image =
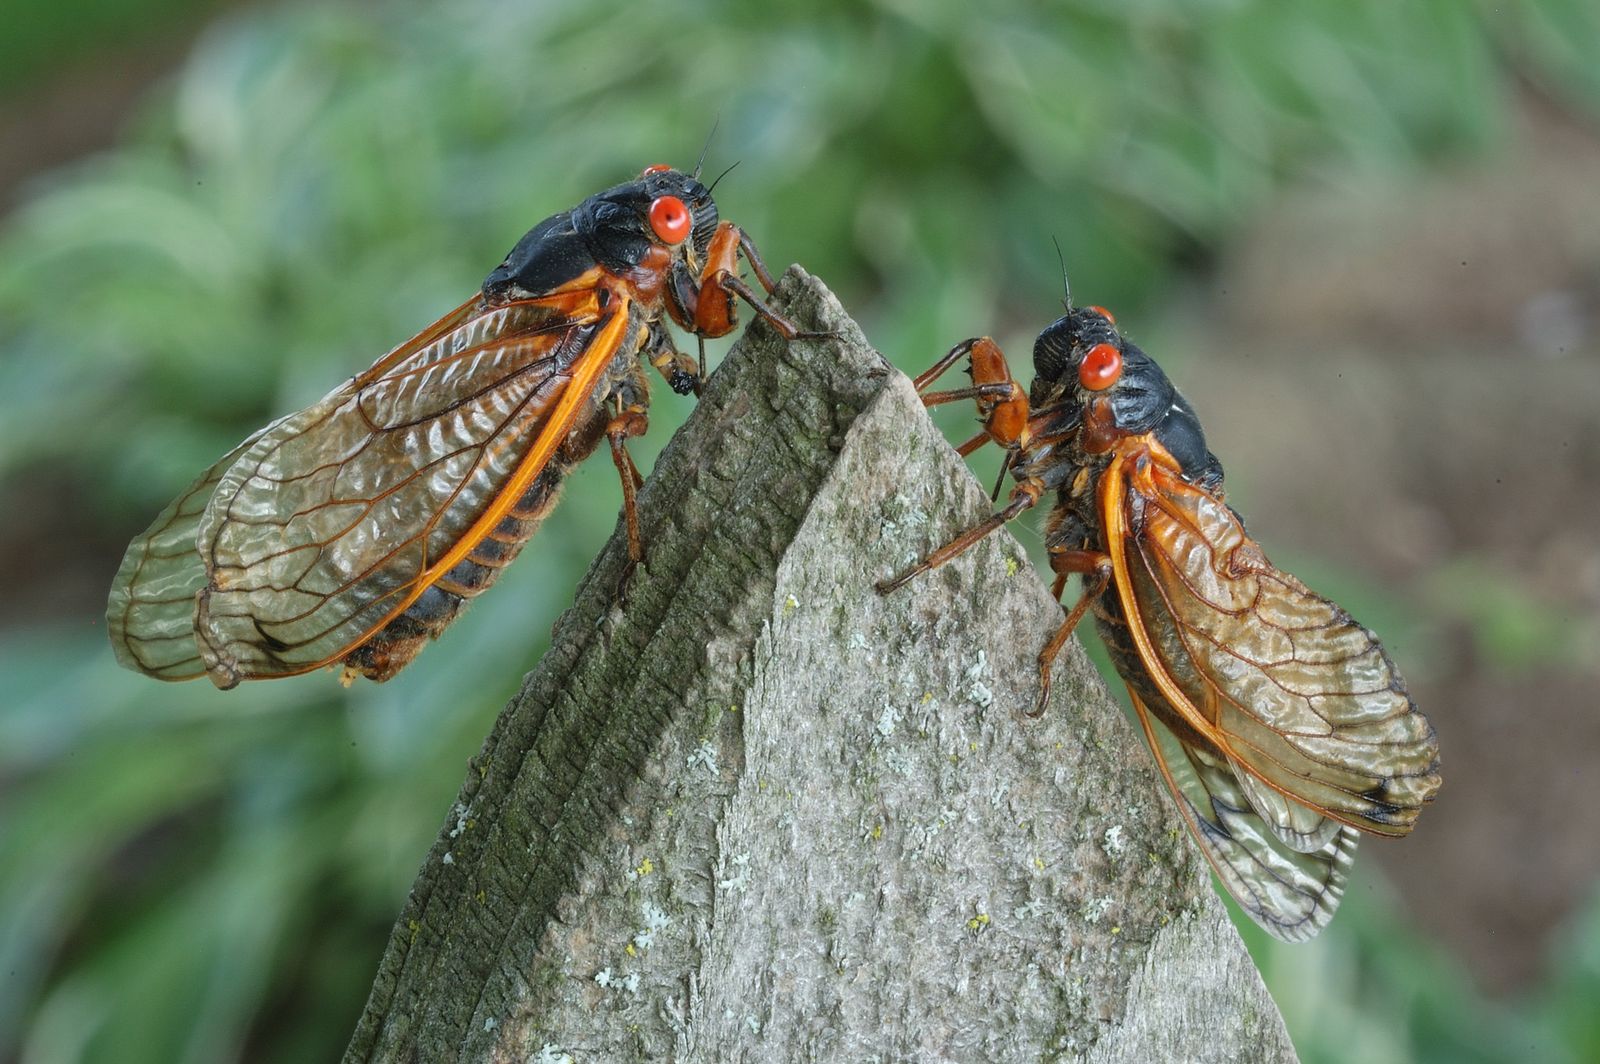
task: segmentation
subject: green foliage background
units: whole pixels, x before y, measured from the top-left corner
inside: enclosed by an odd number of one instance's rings
[[[533,222],[658,160],[688,166],[720,115],[708,169],[741,162],[717,192],[722,212],[754,233],[774,267],[798,260],[832,284],[887,353],[914,367],[973,331],[994,330],[1021,351],[1057,305],[1056,236],[1080,291],[1133,316],[1216,250],[1275,190],[1331,167],[1407,175],[1503,145],[1509,80],[1521,76],[1580,108],[1600,106],[1600,10],[1587,0],[1495,5],[1446,0],[1091,0],[975,6],[949,0],[773,5],[665,0],[644,5],[457,3],[293,5],[232,17],[209,33],[116,149],[53,177],[0,227],[0,475],[12,525],[43,519],[27,500],[43,489],[71,514],[48,529],[79,544],[93,578],[107,585],[126,540],[199,470],[266,419],[304,404],[463,297]],[[581,473],[528,556],[398,683],[340,690],[323,675],[232,691],[155,684],[114,667],[98,619],[67,608],[7,619],[0,662],[0,1061],[325,1060],[345,1043],[393,917],[476,748],[617,517],[615,477],[605,462]],[[1534,999],[1517,1007],[1482,1002],[1449,960],[1396,924],[1375,891],[1359,889],[1318,946],[1284,951],[1246,929],[1306,1060],[1600,1060],[1600,907]],[[643,464],[689,408],[661,388]]]

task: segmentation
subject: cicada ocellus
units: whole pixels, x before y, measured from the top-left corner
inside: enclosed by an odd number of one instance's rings
[[[769,293],[773,283],[745,233],[719,216],[709,190],[693,175],[656,165],[541,222],[524,236],[472,297],[309,407],[279,419],[242,442],[183,491],[130,546],[111,589],[107,626],[119,663],[165,681],[208,675],[219,688],[342,664],[345,676],[387,680],[406,665],[517,555],[555,500],[564,475],[606,439],[621,476],[631,558],[642,551],[634,500],[640,478],[623,444],[646,429],[646,360],[681,394],[700,389],[701,366],[674,346],[666,318],[701,338],[727,335],[735,326],[733,296],[742,297],[787,337],[797,332],[738,277],[741,253]]]
[[[886,592],[951,559],[1012,518],[1054,495],[1045,536],[1059,600],[1072,573],[1083,575],[1084,593],[1039,655],[1042,713],[1054,660],[1086,610],[1094,619],[1183,818],[1222,882],[1249,915],[1277,938],[1309,939],[1331,919],[1342,892],[1360,832],[1403,837],[1440,785],[1436,736],[1377,637],[1338,606],[1272,565],[1223,496],[1223,466],[1209,450],[1198,417],[1155,361],[1121,335],[1111,314],[1099,307],[1071,308],[1039,335],[1034,348],[1034,381],[1024,393],[992,338],[976,338],[959,345],[914,382],[927,405],[972,398],[978,407],[984,430],[959,448],[964,455],[993,440],[1007,450],[1003,468],[1017,481],[1006,507],[878,588]],[[946,370],[965,359],[973,385],[936,393],[926,390]]]

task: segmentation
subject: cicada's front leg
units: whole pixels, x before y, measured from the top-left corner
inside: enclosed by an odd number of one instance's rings
[[[749,237],[733,223],[724,221],[718,225],[706,253],[706,259],[697,277],[681,263],[674,270],[668,286],[667,310],[675,322],[701,339],[721,337],[733,331],[737,324],[734,296],[741,298],[786,339],[822,337],[832,334],[805,331],[770,306],[761,295],[739,277],[739,258],[742,253],[768,295],[774,290],[775,284]]]
[[[965,457],[992,440],[1010,453],[1023,446],[1030,412],[1027,394],[1014,378],[1001,348],[991,337],[975,337],[958,344],[913,382],[926,407],[969,399],[975,402],[984,430],[957,447],[958,453]],[[925,390],[962,358],[967,359],[967,371],[973,382],[970,387],[931,392]],[[1010,462],[1010,455],[1002,465],[1002,477]]]
[[[745,284],[739,276],[739,255],[743,253],[768,295],[774,291],[775,284],[749,237],[731,222],[721,222],[713,236],[698,282],[692,329],[698,335],[709,337],[727,335],[736,325],[733,298],[735,294],[746,300],[789,339],[799,330],[766,306],[762,296]]]
[[[913,381],[926,407],[972,398],[975,402],[985,429],[957,449],[963,458],[991,440],[1008,451],[991,498],[997,498],[1005,473],[1026,443],[1029,408],[1027,395],[1011,374],[1002,350],[990,337],[976,337],[958,344]],[[1042,482],[1032,477],[1022,480],[1012,492],[1007,505],[980,524],[960,534],[905,571],[876,585],[881,594],[895,590],[917,575],[944,564],[1037,503],[1047,490]],[[926,389],[964,357],[974,382],[970,387],[930,392]]]

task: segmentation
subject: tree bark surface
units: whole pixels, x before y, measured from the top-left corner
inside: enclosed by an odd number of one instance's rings
[[[1062,615],[1015,539],[1001,531],[947,566],[885,597],[872,584],[990,512],[985,493],[926,416],[908,381],[881,358],[820,282],[791,267],[773,302],[803,327],[837,335],[787,343],[758,321],[730,353],[639,495],[647,559],[618,598],[626,543],[614,535],[556,628],[552,647],[497,721],[412,889],[346,1056],[347,1061],[1277,1061],[1294,1059],[1282,1022],[1169,804],[1147,753],[1074,640],[1056,664],[1053,704],[1042,720],[1021,717],[1037,695],[1036,655]]]

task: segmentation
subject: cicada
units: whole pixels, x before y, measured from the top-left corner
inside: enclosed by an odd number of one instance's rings
[[[1053,496],[1044,536],[1059,601],[1072,574],[1083,576],[1083,593],[1039,654],[1041,713],[1048,698],[1052,663],[1087,610],[1094,620],[1182,817],[1223,884],[1252,918],[1276,938],[1299,942],[1328,923],[1341,897],[1360,832],[1404,837],[1440,785],[1437,737],[1377,637],[1344,610],[1271,564],[1224,497],[1222,464],[1209,450],[1198,416],[1153,359],[1120,334],[1112,314],[1099,307],[1071,308],[1037,337],[1033,381],[1025,393],[992,338],[976,338],[959,345],[914,382],[927,405],[972,399],[984,429],[959,448],[963,456],[992,441],[1006,450],[1002,469],[1016,481],[1005,507],[878,588],[886,592],[951,559],[1014,517]],[[974,379],[970,387],[928,392],[936,379],[963,359]]]
[[[703,340],[733,331],[737,295],[788,338],[799,333],[739,277],[741,255],[770,294],[773,282],[746,233],[719,217],[709,189],[694,175],[661,165],[542,221],[519,240],[473,296],[312,405],[274,421],[229,452],[177,497],[129,547],[110,592],[107,620],[119,663],[165,681],[207,676],[220,688],[342,664],[344,679],[388,680],[413,659],[517,555],[555,501],[565,474],[606,440],[621,477],[631,562],[640,560],[642,548],[634,495],[642,480],[623,443],[646,430],[647,361],[680,393],[698,392],[704,367],[675,346],[667,319]]]

